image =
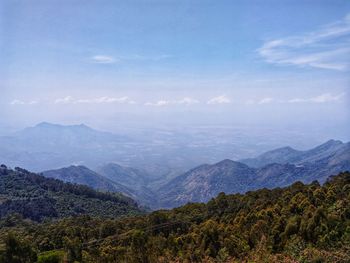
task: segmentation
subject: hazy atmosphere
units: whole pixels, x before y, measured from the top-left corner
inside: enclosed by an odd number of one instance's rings
[[[265,127],[281,133],[296,132],[306,136],[305,145],[310,137],[317,143],[329,138],[349,139],[350,129],[349,121],[350,49],[350,1],[299,1],[269,1],[266,5],[259,1],[219,1],[214,3],[210,1],[83,1],[1,1],[0,40],[1,133],[5,134],[44,121],[63,124],[84,124],[100,129],[114,132],[126,128],[181,128],[191,126],[217,126],[244,127],[249,133]]]

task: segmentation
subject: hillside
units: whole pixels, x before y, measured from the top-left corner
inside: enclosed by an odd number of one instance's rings
[[[18,256],[23,259],[30,256],[34,258],[38,255],[40,259],[49,257],[64,258],[69,262],[158,262],[305,262],[346,263],[350,261],[350,173],[346,172],[332,177],[322,186],[317,182],[307,185],[298,182],[283,189],[279,188],[271,190],[263,189],[244,194],[226,195],[222,193],[206,204],[191,204],[168,211],[157,211],[147,215],[117,220],[104,220],[87,217],[61,220],[57,222],[35,225],[24,222],[19,219],[11,219],[12,225],[0,229],[0,247],[3,247],[3,263],[8,257]],[[5,244],[16,244],[17,251]],[[18,251],[27,251],[20,255]],[[9,220],[0,224],[6,225]]]
[[[54,179],[46,178],[37,174],[31,173],[23,169],[19,168],[12,170],[3,165],[0,169],[0,217],[2,218],[10,214],[15,213],[21,214],[24,218],[28,218],[37,221],[41,221],[46,218],[60,218],[84,214],[99,217],[118,217],[138,213],[140,212],[135,202],[131,199],[120,194],[112,194],[99,192],[86,186],[70,184]]]
[[[115,163],[109,163],[104,165],[100,166],[96,169],[97,173],[98,173],[114,182],[122,182],[122,184],[128,187],[135,188],[143,186],[145,186],[151,178],[151,176],[147,174],[147,172],[137,169],[129,167],[125,167],[117,164]]]
[[[217,196],[220,192],[230,193],[237,192],[245,192],[256,176],[255,170],[242,163],[236,162],[229,160],[225,160],[213,165],[203,165],[193,169],[182,175],[175,178],[159,189],[160,205],[165,208],[174,207],[186,204],[188,202],[207,202],[213,197]]]

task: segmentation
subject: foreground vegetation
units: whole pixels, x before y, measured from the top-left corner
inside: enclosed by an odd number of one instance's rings
[[[73,218],[68,218],[53,222],[34,223],[14,215],[9,216],[1,221],[0,239],[2,254],[2,262],[60,262],[64,260],[68,262],[179,262],[330,262],[350,262],[350,173],[346,172],[330,178],[322,187],[317,182],[307,185],[298,182],[286,188],[270,190],[264,189],[243,194],[228,195],[222,194],[206,204],[191,204],[168,211],[157,211],[147,215],[118,219],[98,219],[87,215]]]

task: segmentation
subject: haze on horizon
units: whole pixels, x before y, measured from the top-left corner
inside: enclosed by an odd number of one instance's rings
[[[84,123],[95,128],[112,131],[122,128],[138,128],[163,127],[180,129],[195,126],[214,127],[218,126],[243,127],[247,130],[271,129],[283,134],[293,130],[305,135],[305,145],[310,137],[319,142],[331,138],[350,140],[349,112],[350,62],[350,2],[345,0],[321,1],[256,1],[43,1],[15,1],[5,0],[0,2],[0,116],[0,133],[16,130],[45,121],[64,124]]]

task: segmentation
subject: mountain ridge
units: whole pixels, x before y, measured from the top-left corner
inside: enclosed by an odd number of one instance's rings
[[[299,164],[304,163],[310,161],[316,161],[320,159],[325,156],[328,156],[347,144],[339,140],[330,139],[324,143],[307,150],[297,150],[289,146],[278,148],[261,154],[254,158],[241,159],[239,161],[247,164],[252,167],[261,167],[270,163],[290,163]]]
[[[332,140],[306,151],[297,151],[290,147],[284,147],[270,151],[255,163],[261,163],[266,160],[266,156],[275,158],[270,158],[272,162],[262,166],[250,167],[247,163],[240,162],[227,159],[211,165],[201,165],[175,178],[159,189],[160,201],[160,206],[166,208],[182,205],[188,202],[205,202],[216,196],[221,192],[228,194],[237,193],[242,193],[262,188],[284,187],[297,181],[305,183],[310,183],[317,180],[323,183],[329,176],[350,170],[350,143],[343,143],[339,141]],[[281,158],[280,153],[292,153],[286,158]],[[285,162],[288,158],[294,160],[298,160],[293,163]]]
[[[132,185],[133,184],[128,184],[120,178],[109,177],[94,171],[84,166],[77,166],[71,165],[71,166],[58,169],[44,171],[42,174],[46,177],[58,179],[67,182],[86,185],[95,189],[104,191],[121,193],[137,201],[140,205],[149,207],[156,203],[157,203],[154,192],[153,192],[141,183]],[[130,172],[131,171],[135,173],[136,171],[141,173],[141,171],[133,168],[118,166],[124,173]],[[124,174],[124,178],[128,176]]]
[[[121,185],[116,182],[114,182],[82,165],[74,166],[76,165],[71,165],[71,166],[58,169],[44,171],[40,173],[46,177],[47,177],[61,180],[67,182],[86,185],[95,189],[103,191],[117,192],[121,192],[125,194],[130,194],[129,190],[125,187]]]

